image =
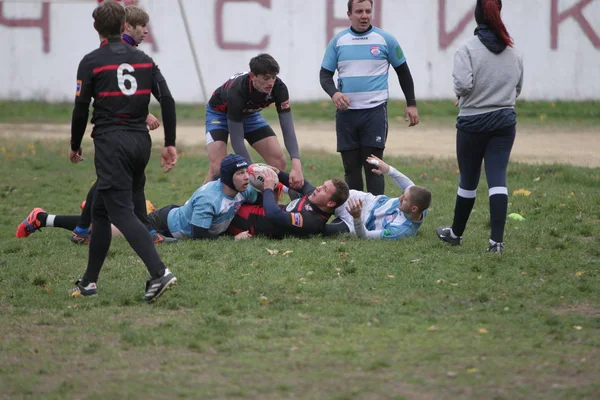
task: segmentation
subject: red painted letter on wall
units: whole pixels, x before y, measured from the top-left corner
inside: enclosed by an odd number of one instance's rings
[[[217,45],[222,49],[231,50],[261,50],[266,48],[269,43],[270,35],[265,35],[259,43],[241,42],[226,42],[224,38],[223,25],[223,11],[226,3],[241,2],[245,3],[252,2],[258,3],[264,8],[271,9],[271,0],[217,0],[215,8],[215,17],[216,19],[215,24]]]
[[[558,49],[558,28],[559,24],[569,17],[573,17],[578,23],[587,37],[591,41],[595,48],[600,48],[600,39],[592,27],[583,15],[582,12],[585,7],[594,0],[582,0],[570,8],[560,13],[558,11],[558,0],[551,0],[551,49]]]
[[[466,27],[473,17],[474,7],[467,12],[460,20],[456,27],[448,33],[446,30],[446,0],[438,0],[438,42],[439,48],[443,50],[449,47],[456,38]]]
[[[50,53],[50,5],[47,1],[42,4],[42,12],[39,19],[13,19],[4,17],[3,11],[3,2],[0,0],[0,24],[11,28],[14,27],[40,28],[42,32],[43,48],[44,53]]]
[[[345,18],[336,18],[334,14],[334,0],[327,0],[326,17],[326,46],[335,35],[335,29],[340,27],[347,28],[350,26],[350,22],[347,17]],[[372,25],[379,27],[381,27],[382,4],[382,0],[374,0],[373,5],[373,14]]]

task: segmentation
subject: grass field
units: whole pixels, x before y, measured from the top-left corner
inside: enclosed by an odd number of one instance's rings
[[[48,228],[25,239],[14,239],[15,228],[36,205],[56,214],[75,214],[94,178],[92,158],[76,166],[66,160],[67,143],[12,138],[0,144],[0,383],[1,398],[119,398],[288,399],[597,399],[600,395],[600,195],[600,170],[556,165],[509,165],[509,190],[526,189],[510,196],[509,212],[521,213],[525,221],[508,220],[505,255],[486,254],[488,229],[486,185],[484,181],[461,248],[450,248],[435,238],[434,227],[450,223],[457,183],[456,162],[427,159],[393,159],[409,177],[431,189],[435,199],[418,237],[398,242],[364,241],[349,237],[272,241],[257,239],[237,243],[226,237],[214,242],[182,242],[158,249],[181,283],[152,306],[142,301],[146,270],[122,238],[115,238],[102,274],[97,298],[68,298],[67,291],[84,269],[88,248],[70,244],[66,230]],[[148,170],[147,196],[157,206],[183,202],[203,180],[207,162],[202,149],[186,148],[175,171],[161,174],[156,150]],[[322,153],[304,154],[305,176],[314,183],[343,174],[338,157]],[[388,180],[388,194],[400,194]],[[2,104],[0,120],[6,122],[7,111]]]
[[[516,107],[520,124],[583,126],[600,125],[600,102],[596,101],[578,102],[547,102],[519,101]],[[69,123],[73,107],[72,103],[61,103],[17,102],[0,100],[0,123],[19,123],[23,122],[34,123]],[[336,112],[331,101],[322,102],[294,103],[293,108],[294,118],[299,121],[330,121]],[[457,110],[452,100],[444,101],[419,101],[418,106],[420,116],[423,120],[450,123],[456,118]],[[204,119],[204,105],[195,105],[177,104],[177,113],[180,121],[195,121]],[[403,123],[404,102],[391,102],[388,111],[390,121],[396,121],[399,116]],[[269,107],[262,112],[267,119],[277,119],[274,107]],[[156,115],[160,115],[159,105],[153,105],[151,111]]]

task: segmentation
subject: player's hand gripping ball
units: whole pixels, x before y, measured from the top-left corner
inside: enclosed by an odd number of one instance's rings
[[[277,185],[278,181],[276,168],[270,166],[266,164],[258,163],[254,163],[249,166],[248,170],[250,185],[260,192],[264,191],[264,182],[266,174],[274,174],[274,185]]]

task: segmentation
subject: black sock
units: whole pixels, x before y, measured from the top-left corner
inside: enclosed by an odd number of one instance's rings
[[[490,214],[491,234],[490,239],[496,242],[503,242],[503,237],[506,220],[508,200],[508,196],[504,194],[496,194],[489,197]]]
[[[468,198],[462,197],[457,195],[455,204],[454,217],[452,227],[454,234],[458,236],[462,236],[466,227],[469,217],[475,202],[475,198]]]
[[[80,216],[73,215],[71,216],[59,216],[57,215],[54,220],[54,227],[57,227],[69,230],[71,231],[75,229],[78,225],[79,219],[80,221]]]
[[[37,214],[36,218],[40,223],[40,227],[45,227],[48,215],[48,213],[42,212]]]

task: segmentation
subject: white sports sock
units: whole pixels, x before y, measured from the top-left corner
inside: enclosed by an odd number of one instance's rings
[[[452,229],[451,227],[450,232],[450,234],[451,238],[455,239],[459,237],[456,235],[455,234]]]
[[[46,227],[52,227],[54,226],[54,222],[56,215],[54,215],[48,214],[46,221]]]

